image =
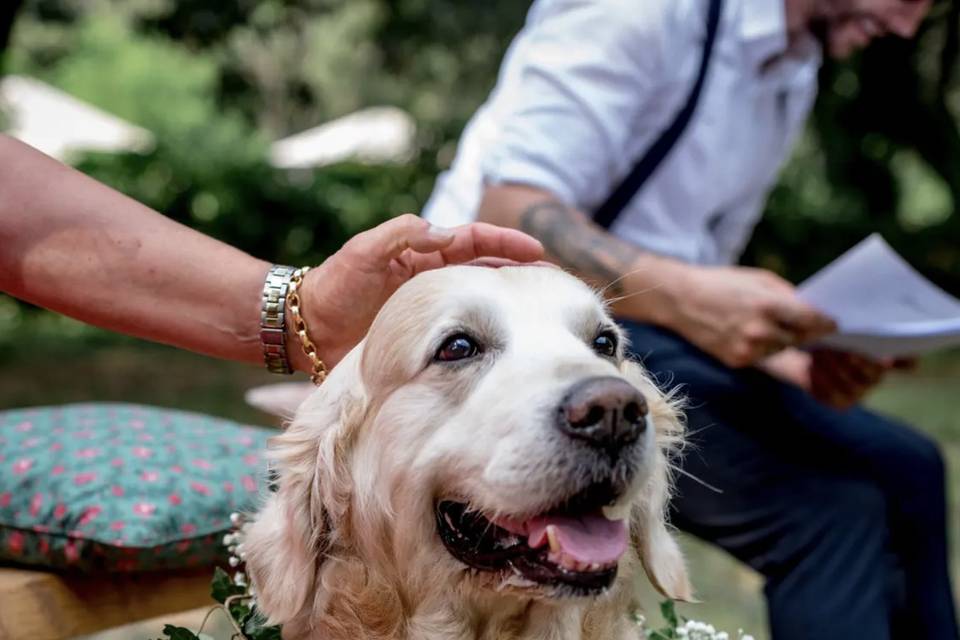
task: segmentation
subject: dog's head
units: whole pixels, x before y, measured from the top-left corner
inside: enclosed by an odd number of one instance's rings
[[[655,587],[672,598],[690,598],[683,560],[663,518],[669,489],[667,456],[681,433],[675,408],[625,354],[625,340],[597,295],[581,281],[557,269],[542,267],[457,267],[423,273],[402,287],[387,303],[364,340],[301,407],[294,422],[275,444],[280,487],[246,532],[245,554],[262,609],[279,623],[333,606],[327,596],[344,590],[346,580],[362,580],[368,589],[401,591],[395,597],[401,609],[425,592],[500,593],[504,598],[593,596],[613,586],[618,570],[638,557]]]

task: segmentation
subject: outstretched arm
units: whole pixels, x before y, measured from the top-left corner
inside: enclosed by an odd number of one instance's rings
[[[263,362],[258,331],[261,293],[269,263],[177,223],[123,195],[13,139],[0,134],[0,291],[101,327],[219,357],[255,363]],[[358,236],[306,277],[302,292],[304,313],[323,355],[331,366],[359,339],[386,297],[417,271],[487,255],[524,261],[538,259],[542,254],[540,244],[520,233],[476,224],[452,230],[437,230],[414,216],[401,216]],[[311,369],[298,348],[287,349],[297,369]],[[341,333],[337,325],[344,320],[352,330]],[[326,321],[327,316],[337,318],[337,324]]]

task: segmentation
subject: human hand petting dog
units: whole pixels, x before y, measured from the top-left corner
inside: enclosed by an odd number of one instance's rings
[[[519,231],[482,223],[475,223],[451,229],[438,228],[411,213],[390,220],[349,240],[340,250],[306,275],[301,291],[307,324],[311,327],[321,356],[328,366],[334,366],[363,338],[377,313],[388,298],[404,283],[420,272],[482,259],[487,263],[524,263],[540,260],[544,254],[542,245],[536,240]],[[298,349],[293,349],[294,367],[303,370],[310,370],[310,364]]]

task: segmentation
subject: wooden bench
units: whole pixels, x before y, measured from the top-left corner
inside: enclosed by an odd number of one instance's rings
[[[23,569],[0,567],[0,640],[59,640],[207,605],[216,605],[210,596],[211,568],[206,568],[169,572],[126,574],[72,575]]]

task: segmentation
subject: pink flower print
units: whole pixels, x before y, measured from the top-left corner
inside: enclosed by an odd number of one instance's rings
[[[179,448],[175,445],[170,444],[172,445],[167,445],[165,448],[167,452],[172,453],[177,453],[178,449]]]
[[[136,419],[129,421],[128,426],[133,429],[137,430],[141,430],[145,428],[145,423],[141,420]]]
[[[86,509],[78,521],[78,526],[82,527],[88,524],[98,516],[102,511],[102,507],[95,505]]]
[[[89,429],[82,429],[84,430],[77,431],[73,433],[74,438],[79,439],[90,439],[93,435],[93,431]]]
[[[233,483],[229,481],[225,481],[223,484],[223,491],[227,493],[231,493],[234,491],[234,487]]]
[[[122,530],[125,526],[125,522],[121,521],[113,521],[110,525],[110,529],[114,531],[118,531]]]
[[[55,506],[53,514],[55,519],[62,519],[66,515],[67,511],[66,507],[63,503],[59,503]]]
[[[141,479],[145,482],[155,482],[159,477],[159,473],[156,471],[150,470],[152,471],[143,471],[141,474]]]
[[[238,443],[245,446],[249,446],[253,444],[253,438],[249,435],[244,434],[238,437],[237,440]]]
[[[41,537],[38,542],[38,549],[41,555],[47,556],[49,553],[50,546],[49,542],[46,537]]]
[[[190,523],[186,523],[181,526],[181,532],[186,535],[191,535],[195,533],[197,529],[196,525]]]
[[[79,559],[79,552],[77,543],[72,540],[67,540],[64,545],[64,554],[68,563],[76,563]]]
[[[179,553],[183,553],[189,550],[191,545],[191,540],[184,540],[177,543],[175,548]]]
[[[7,547],[10,553],[14,555],[19,555],[23,552],[25,537],[20,531],[13,531],[8,534],[7,539]]]
[[[82,459],[86,459],[87,460],[92,459],[100,455],[101,452],[99,448],[89,447],[87,448],[81,449],[76,452],[76,456]]]
[[[37,437],[30,437],[22,442],[21,445],[24,448],[31,448],[35,446],[40,443],[41,439]]]
[[[253,452],[252,454],[248,454],[243,457],[243,462],[249,466],[256,466],[259,460],[259,456]]]
[[[16,430],[20,432],[30,432],[33,428],[33,424],[28,421],[24,421],[16,426]]]
[[[94,472],[83,472],[75,475],[74,478],[74,485],[79,486],[85,485],[95,480],[98,475]]]
[[[179,465],[174,465],[170,467],[170,471],[174,473],[181,473],[183,472],[183,468]]]
[[[140,502],[133,505],[133,510],[135,514],[146,517],[151,516],[155,512],[156,508],[155,504],[144,502]]]
[[[154,440],[154,436],[151,434],[147,433],[143,433],[138,436],[138,440],[141,441],[145,442],[149,442]]]
[[[182,502],[182,498],[177,494],[175,493],[170,495],[168,498],[169,503],[174,506],[179,506]]]
[[[43,500],[43,496],[41,493],[37,493],[32,496],[29,508],[29,512],[31,516],[36,517],[39,513],[42,506]]]
[[[64,445],[60,442],[55,442],[50,445],[49,450],[49,451],[53,452],[57,452],[62,450]]]
[[[4,508],[9,506],[11,502],[12,498],[12,494],[9,492],[0,493],[0,507]]]
[[[205,496],[209,496],[211,492],[209,488],[206,484],[194,481],[190,483],[191,488],[196,492],[200,494]]]
[[[121,497],[125,494],[124,488],[120,485],[114,485],[111,489],[112,495],[116,497]]]
[[[241,479],[244,489],[249,492],[256,492],[257,488],[256,483],[252,477],[248,475],[244,475]]]
[[[51,475],[54,476],[60,475],[64,473],[66,468],[62,465],[55,465],[51,470]]]
[[[38,533],[47,533],[49,532],[49,528],[47,525],[37,524],[32,526],[32,530]]]
[[[111,460],[111,466],[116,467],[121,467],[125,465],[124,460],[121,458],[115,458]]]
[[[142,446],[137,446],[132,448],[132,454],[137,457],[143,459],[150,457],[152,455],[152,451],[150,448]]]
[[[203,459],[193,459],[192,464],[197,468],[205,470],[209,470],[213,468],[213,464],[207,460]]]
[[[14,462],[12,466],[12,470],[15,475],[21,475],[26,473],[32,468],[33,464],[33,460],[28,458],[21,458]]]

